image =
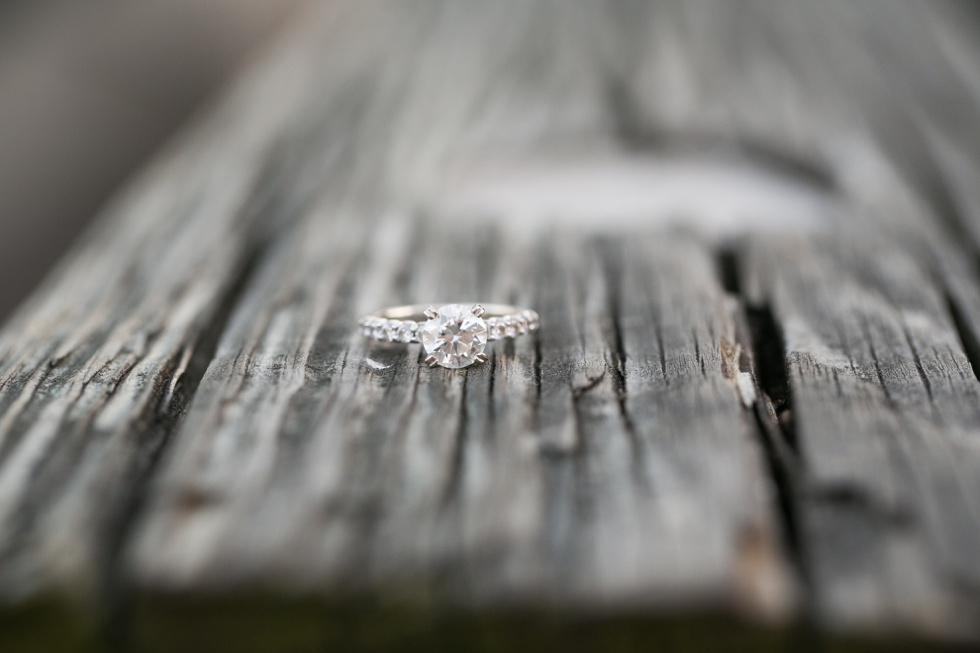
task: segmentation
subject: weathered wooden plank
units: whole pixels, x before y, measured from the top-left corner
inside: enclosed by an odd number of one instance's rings
[[[870,234],[848,229],[825,237],[756,243],[748,257],[755,300],[769,305],[783,330],[792,391],[793,438],[805,471],[799,481],[800,533],[820,615],[838,627],[904,628],[965,636],[975,631],[980,603],[965,590],[976,574],[980,529],[976,504],[980,467],[974,444],[980,424],[977,379],[964,351],[928,254],[916,251],[929,245],[904,241],[882,227]]]
[[[89,638],[112,606],[118,582],[118,554],[131,514],[138,508],[148,474],[207,366],[229,311],[262,235],[290,217],[262,214],[270,186],[267,162],[292,107],[285,93],[274,106],[259,106],[247,99],[256,95],[253,79],[264,78],[263,90],[275,94],[293,88],[292,101],[302,101],[308,70],[298,65],[296,45],[288,43],[254,75],[236,86],[208,118],[187,131],[180,146],[164,153],[113,205],[51,277],[40,293],[7,325],[0,339],[0,585],[0,601],[28,624],[35,605],[42,623],[52,616],[72,620],[73,626],[59,629]],[[15,627],[13,647],[40,646],[30,640],[22,643]],[[26,633],[47,637],[43,629]],[[233,132],[236,142],[223,142]]]
[[[737,388],[738,355],[731,304],[721,290],[712,257],[694,241],[607,252],[571,236],[528,242],[498,234],[478,245],[443,225],[418,224],[415,246],[393,258],[392,249],[414,239],[390,222],[372,229],[363,250],[335,237],[345,227],[321,222],[313,211],[308,226],[273,258],[292,268],[287,275],[273,265],[246,294],[181,430],[132,557],[137,584],[149,591],[273,584],[328,595],[339,587],[453,599],[458,605],[569,604],[573,605],[714,604],[774,615],[788,608],[789,581],[765,489],[759,450]],[[420,353],[366,345],[352,330],[322,326],[356,323],[357,314],[379,301],[416,301],[428,296],[474,296],[483,286],[488,296],[540,306],[548,326],[535,342],[496,352],[490,367],[460,373],[417,369]],[[355,260],[365,267],[348,289],[340,284]],[[649,332],[650,317],[663,323],[659,335]],[[296,397],[318,393],[322,398],[300,404]],[[277,316],[256,326],[254,315]],[[331,244],[350,253],[331,256]]]
[[[851,12],[849,3],[779,5],[749,1],[736,6],[697,2],[581,4],[354,3],[315,9],[278,50],[137,186],[0,337],[0,595],[8,606],[65,594],[132,627],[141,648],[188,650],[215,645],[183,627],[194,611],[220,633],[256,633],[252,646],[276,649],[258,637],[288,623],[300,650],[339,641],[369,617],[450,631],[477,615],[561,613],[615,619],[739,614],[780,624],[809,614],[821,628],[976,638],[977,462],[974,455],[980,298],[973,261],[952,238],[970,226],[943,213],[941,186],[951,161],[975,162],[969,146],[936,161],[914,158],[936,148],[936,102],[910,103],[908,89],[888,83],[907,64],[882,64],[888,31],[866,42],[859,36],[878,13]],[[543,315],[540,334],[498,347],[490,364],[456,373],[419,367],[420,348],[372,346],[354,332],[358,316],[386,305],[444,299],[498,301],[534,306]],[[912,23],[889,14],[904,35]],[[916,55],[934,63],[939,48]],[[744,234],[744,248],[723,238]],[[960,188],[973,168],[960,166]]]

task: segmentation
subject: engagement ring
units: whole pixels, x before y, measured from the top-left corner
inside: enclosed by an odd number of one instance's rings
[[[453,369],[463,368],[475,363],[487,362],[488,358],[484,351],[489,341],[512,338],[538,330],[539,316],[535,311],[506,305],[486,304],[447,304],[437,308],[432,305],[419,304],[389,308],[362,318],[359,323],[363,336],[382,342],[409,343],[421,342],[428,355],[424,362],[431,367],[438,365]]]

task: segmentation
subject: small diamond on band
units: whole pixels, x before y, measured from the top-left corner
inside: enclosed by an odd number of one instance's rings
[[[506,305],[486,304],[456,304],[440,305],[414,305],[389,308],[362,318],[359,323],[362,336],[381,342],[412,343],[421,342],[428,356],[424,361],[431,367],[438,366],[457,369],[488,360],[485,350],[488,342],[522,335],[538,330],[540,318],[535,311]]]

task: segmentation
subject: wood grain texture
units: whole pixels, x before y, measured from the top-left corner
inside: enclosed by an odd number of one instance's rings
[[[394,266],[383,266],[391,229],[381,224],[364,250],[324,258],[337,227],[294,240],[293,245],[316,253],[311,262],[330,260],[329,270],[301,268],[303,257],[291,247],[281,253],[295,273],[275,274],[276,287],[257,281],[254,295],[243,298],[245,331],[234,318],[183,428],[134,555],[150,586],[242,583],[266,576],[313,590],[336,583],[448,595],[472,605],[531,602],[625,604],[728,600],[737,594],[747,610],[780,610],[787,584],[765,492],[760,453],[737,388],[738,352],[732,314],[736,307],[720,288],[712,258],[695,242],[676,241],[613,253],[569,236],[558,251],[545,241],[517,246],[491,234],[482,245],[432,232],[424,224],[414,226],[426,243]],[[398,296],[487,296],[550,308],[549,329],[534,340],[498,350],[489,366],[457,373],[419,369],[420,348],[372,348],[348,328],[329,328],[334,320],[349,326],[359,313],[359,290],[337,296],[345,274],[378,289],[406,281]],[[278,318],[255,325],[253,299]],[[739,564],[741,556],[758,556],[751,572]],[[366,267],[350,275],[353,260]],[[323,317],[308,319],[317,306]]]
[[[801,541],[822,618],[845,627],[871,623],[884,630],[895,628],[969,634],[977,622],[977,604],[964,589],[975,572],[977,471],[978,383],[960,340],[946,300],[929,278],[928,256],[879,229],[872,234],[836,234],[829,238],[772,242],[754,248],[750,260],[762,288],[759,299],[768,304],[783,328],[792,396],[792,441],[804,469],[797,488]]]
[[[783,645],[813,629],[840,637],[909,634],[944,642],[980,638],[980,546],[977,375],[980,307],[970,183],[980,157],[971,139],[956,139],[977,109],[976,17],[961,4],[785,3],[662,3],[332,3],[311,13],[132,187],[0,337],[0,597],[11,614],[32,605],[81,606],[90,630],[103,619],[136,650],[319,650],[331,644],[367,649],[397,643],[475,645],[548,640],[554,615],[600,626],[582,631],[555,625],[574,650],[603,642]],[[420,367],[420,346],[382,346],[358,337],[357,318],[380,307],[444,298],[531,305],[543,316],[539,334],[495,347],[490,363],[458,372]]]

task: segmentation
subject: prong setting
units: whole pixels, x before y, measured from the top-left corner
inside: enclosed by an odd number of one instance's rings
[[[438,315],[438,310],[430,305],[425,309],[424,314],[427,318],[432,319],[436,318]]]
[[[474,361],[477,363],[485,363],[489,360],[488,356],[485,352],[479,354],[474,357]]]
[[[472,313],[477,317],[482,317],[486,312],[485,308],[481,304],[476,304],[471,309]]]
[[[424,362],[428,367],[433,368],[438,366],[438,361],[435,355],[428,355],[424,360]]]
[[[468,366],[476,362],[476,356],[484,351],[488,334],[485,321],[476,315],[473,309],[476,304],[447,304],[439,308],[436,317],[430,319],[419,328],[419,338],[427,354],[434,356],[438,364],[444,367],[456,369]]]

